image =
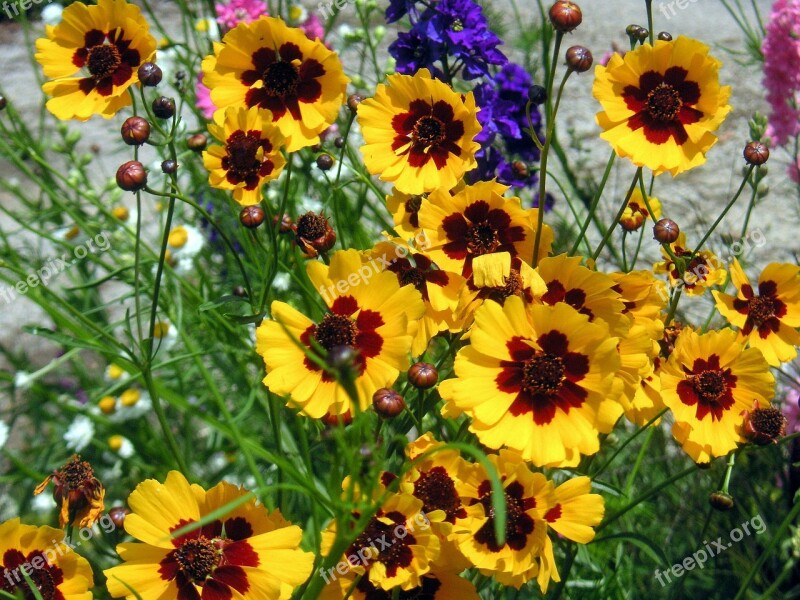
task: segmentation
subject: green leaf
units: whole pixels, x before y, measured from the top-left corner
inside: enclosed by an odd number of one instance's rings
[[[599,538],[595,538],[591,543],[595,544],[614,539],[630,541],[641,548],[646,554],[652,558],[655,564],[661,565],[671,563],[668,559],[661,548],[648,538],[642,535],[632,532],[622,532],[604,536]]]

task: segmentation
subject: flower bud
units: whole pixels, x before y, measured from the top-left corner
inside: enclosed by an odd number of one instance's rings
[[[7,105],[7,101],[5,97],[6,96],[0,95],[0,111],[4,110],[5,109]]]
[[[571,46],[566,53],[566,63],[569,69],[577,73],[582,73],[588,71],[591,67],[593,63],[593,57],[589,49],[582,46]]]
[[[340,425],[344,426],[348,425],[352,423],[353,419],[351,412],[349,410],[342,414],[336,415],[329,413],[323,416],[321,420],[326,426],[331,427],[335,427]]]
[[[170,119],[175,113],[175,104],[174,99],[163,96],[155,99],[152,104],[152,110],[155,116],[162,119]]]
[[[242,209],[239,216],[241,224],[248,228],[254,229],[260,226],[263,222],[265,218],[265,212],[259,205],[254,205],[250,206],[247,206]]]
[[[145,62],[140,65],[137,72],[138,77],[143,86],[150,87],[155,87],[161,82],[163,75],[162,70],[154,62]]]
[[[732,496],[721,491],[710,493],[709,500],[710,505],[715,509],[719,511],[727,511],[733,508],[735,503]]]
[[[150,135],[151,129],[149,122],[143,117],[133,116],[126,119],[121,128],[121,136],[125,143],[129,145],[141,145],[148,141]]]
[[[657,34],[657,39],[663,41],[672,41],[673,38],[671,34],[665,31],[662,31]]]
[[[147,183],[147,174],[144,167],[140,161],[128,161],[119,167],[116,174],[116,181],[118,186],[125,191],[135,192],[145,187]]]
[[[317,157],[316,162],[318,168],[323,171],[327,171],[331,169],[334,165],[334,159],[330,154],[324,153]]]
[[[237,297],[245,298],[247,297],[247,293],[244,287],[242,286],[235,286],[232,290],[232,294]]]
[[[388,419],[398,416],[405,409],[405,403],[402,396],[397,392],[391,389],[382,388],[373,393],[373,406],[376,413],[383,418]]]
[[[288,214],[284,214],[280,220],[279,233],[287,233],[292,231],[293,222],[291,218]],[[279,218],[276,214],[273,218],[273,225],[277,225]]]
[[[191,150],[195,152],[199,152],[204,151],[207,146],[208,138],[205,134],[199,133],[189,137],[187,140],[187,147]]]
[[[124,529],[124,521],[127,515],[130,514],[130,510],[126,508],[121,506],[111,508],[108,512],[108,514],[111,520],[114,524],[117,529]]]
[[[779,439],[786,435],[787,419],[779,409],[773,407],[761,408],[756,403],[752,411],[744,411],[744,417],[742,431],[743,436],[757,445],[762,445],[777,444]]]
[[[534,84],[530,88],[528,92],[528,98],[531,103],[536,106],[541,105],[545,103],[547,99],[547,91],[543,86]]]
[[[177,162],[173,160],[166,160],[161,163],[161,168],[163,173],[168,174],[172,174],[176,172],[179,166]]]
[[[357,94],[353,94],[348,97],[347,101],[347,105],[351,112],[356,113],[359,105],[364,99],[361,95]]]
[[[511,163],[511,169],[515,175],[521,178],[527,177],[529,174],[529,170],[527,164],[523,161],[517,160]]]
[[[653,228],[654,239],[660,243],[665,244],[670,244],[676,241],[680,234],[680,230],[678,226],[674,221],[665,218],[658,221]]]
[[[751,141],[744,147],[743,155],[746,161],[750,165],[759,166],[765,164],[769,158],[770,153],[768,147],[763,143],[759,141]]]
[[[632,24],[627,26],[626,31],[627,35],[632,39],[640,42],[644,42],[649,35],[649,31],[645,28],[636,24]]]
[[[345,145],[345,140],[343,137],[339,136],[334,139],[334,144],[336,148],[340,149],[344,147]]]
[[[332,248],[336,241],[336,234],[326,218],[323,216],[312,212],[308,212],[297,219],[296,223],[293,227],[296,237],[296,242],[304,253],[310,257],[315,258],[321,253],[326,252]]]
[[[438,381],[438,372],[434,365],[423,362],[419,362],[412,365],[407,372],[409,382],[419,389],[428,389],[436,385]]]
[[[549,11],[549,17],[552,24],[555,29],[560,32],[565,33],[571,32],[581,24],[582,20],[582,12],[579,6],[573,2],[564,0],[559,0],[552,5]]]

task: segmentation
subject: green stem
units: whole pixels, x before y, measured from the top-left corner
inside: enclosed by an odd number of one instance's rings
[[[621,205],[614,219],[608,228],[604,236],[594,254],[592,258],[596,261],[600,254],[612,235],[625,210],[637,184],[637,181],[641,179],[642,171],[642,167],[639,167],[636,172],[624,200]]]

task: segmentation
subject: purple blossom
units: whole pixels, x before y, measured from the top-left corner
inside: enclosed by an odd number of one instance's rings
[[[764,58],[764,84],[767,89],[767,99],[771,107],[767,134],[776,146],[782,146],[800,133],[800,0],[777,0],[773,6],[762,47]]]

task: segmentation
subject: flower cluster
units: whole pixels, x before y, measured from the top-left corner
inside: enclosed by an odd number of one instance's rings
[[[800,135],[800,69],[796,60],[800,52],[800,2],[796,0],[777,0],[773,5],[761,50],[764,57],[764,84],[767,90],[767,99],[771,108],[767,135],[775,146],[781,146]]]

